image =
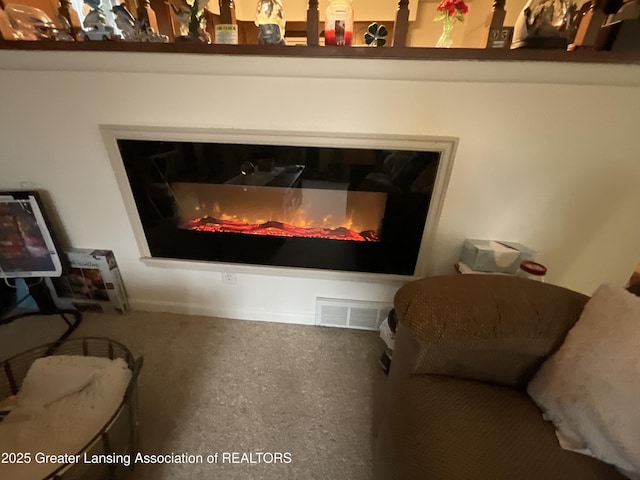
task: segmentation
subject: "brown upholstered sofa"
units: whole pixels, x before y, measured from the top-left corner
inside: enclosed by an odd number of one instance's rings
[[[588,298],[583,295],[555,286],[515,277],[482,275],[456,275],[427,278],[407,284],[396,293],[395,306],[399,324],[390,373],[379,399],[374,468],[374,480],[620,480],[625,479],[613,467],[586,456],[560,449],[552,424],[543,420],[541,412],[526,393],[526,386],[544,359],[560,346],[567,332],[577,320]]]

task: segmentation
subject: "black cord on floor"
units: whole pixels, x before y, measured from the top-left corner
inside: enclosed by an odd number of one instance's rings
[[[9,324],[19,319],[34,316],[43,316],[58,315],[63,319],[67,326],[65,331],[53,344],[47,353],[49,355],[58,348],[60,344],[72,334],[78,327],[82,319],[82,315],[80,311],[73,309],[61,309],[57,307],[46,285],[41,280],[31,285],[27,285],[29,289],[29,296],[33,297],[40,310],[38,311],[30,311],[22,312],[0,319],[0,326]],[[67,319],[67,315],[72,315],[74,320]]]

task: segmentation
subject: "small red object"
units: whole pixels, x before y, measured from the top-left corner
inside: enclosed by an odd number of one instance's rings
[[[335,30],[325,30],[325,46],[336,46],[340,45],[349,46],[352,44],[353,38],[353,33],[348,30],[344,31],[343,35],[337,37]]]
[[[520,265],[520,269],[532,275],[540,276],[544,276],[547,272],[547,268],[541,264],[531,261],[523,261]]]

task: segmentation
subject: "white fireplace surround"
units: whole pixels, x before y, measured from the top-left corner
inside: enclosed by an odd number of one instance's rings
[[[136,240],[140,253],[140,258],[146,265],[156,267],[191,269],[210,271],[220,271],[250,274],[374,282],[387,281],[406,281],[424,276],[429,273],[431,251],[453,164],[453,160],[458,140],[450,137],[409,136],[395,135],[368,135],[340,132],[328,133],[225,129],[205,129],[111,125],[101,125],[101,131]],[[441,154],[434,188],[426,220],[414,276],[338,271],[303,268],[279,267],[158,258],[152,257],[144,232],[117,143],[117,139],[137,140],[272,145],[423,151],[433,151]]]
[[[381,138],[385,134],[436,140],[458,137],[454,162],[439,215],[435,238],[425,241],[431,256],[423,266],[429,274],[451,274],[465,238],[484,238],[519,242],[538,251],[538,259],[550,268],[546,280],[590,295],[603,282],[624,285],[640,259],[640,224],[638,220],[640,164],[637,159],[637,130],[640,123],[640,65],[575,64],[568,62],[521,62],[315,58],[98,52],[0,51],[0,189],[40,189],[48,192],[70,246],[81,248],[108,248],[115,252],[133,309],[245,319],[314,324],[317,297],[389,303],[406,278],[370,281],[331,278],[294,276],[285,269],[260,270],[258,274],[222,264],[199,271],[196,264],[158,268],[141,262],[142,252],[128,216],[100,126],[176,127],[194,135],[206,131],[288,133],[317,132],[329,142],[331,132],[353,132],[353,137]],[[221,275],[233,269],[238,283],[224,284]],[[277,113],[272,121],[266,121],[259,108]],[[339,116],[329,105],[342,105]]]

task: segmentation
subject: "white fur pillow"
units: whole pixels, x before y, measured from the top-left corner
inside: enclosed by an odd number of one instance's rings
[[[545,419],[552,421],[556,427],[556,434],[563,448],[592,456],[616,466],[628,476],[640,473],[640,298],[619,287],[601,285],[588,302],[579,320],[569,332],[563,344],[557,352],[545,362],[528,386],[528,393],[544,412]]]

